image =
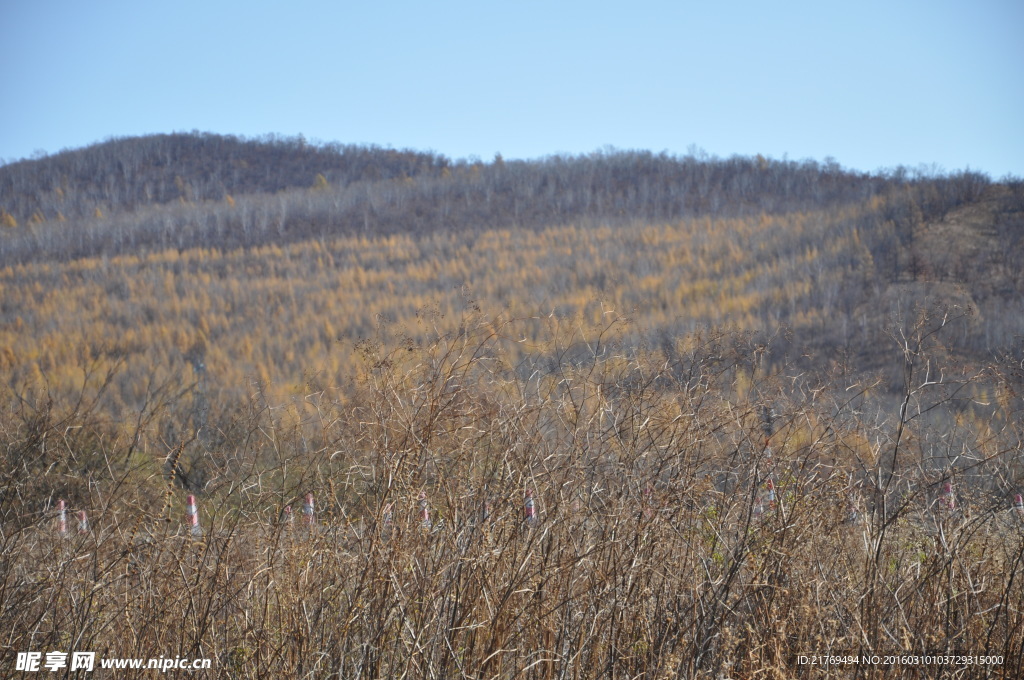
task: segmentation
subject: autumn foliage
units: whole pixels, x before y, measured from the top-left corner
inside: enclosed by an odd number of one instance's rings
[[[11,650],[77,649],[124,657],[208,657],[223,677],[791,677],[806,673],[798,655],[957,653],[1001,657],[1000,665],[945,669],[951,677],[1020,677],[1024,670],[1024,522],[1012,505],[1022,488],[1024,190],[1018,181],[993,182],[975,173],[849,172],[834,164],[614,151],[533,161],[451,161],[436,154],[194,134],[123,140],[0,168],[0,487],[0,624]],[[87,532],[54,530],[59,500],[90,518]],[[935,667],[904,668],[902,677],[933,677]],[[860,669],[861,677],[890,677],[878,667]]]

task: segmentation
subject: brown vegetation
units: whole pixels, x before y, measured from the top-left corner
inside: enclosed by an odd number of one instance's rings
[[[799,654],[959,653],[1002,657],[995,667],[942,667],[953,677],[1019,677],[1024,648],[1024,529],[1007,502],[1022,483],[1020,399],[1006,393],[985,428],[929,421],[928,413],[950,413],[968,377],[951,377],[933,361],[944,319],[932,316],[903,331],[907,393],[899,412],[880,413],[867,387],[764,371],[765,348],[744,334],[698,334],[679,339],[676,360],[633,350],[619,320],[566,332],[550,328],[544,350],[511,364],[505,350],[516,345],[521,325],[469,314],[458,333],[440,335],[426,346],[362,344],[358,387],[344,400],[316,390],[285,403],[270,403],[258,392],[214,433],[137,445],[152,426],[141,421],[124,431],[89,411],[89,399],[68,410],[35,403],[5,417],[1,616],[8,649],[88,649],[102,656],[211,658],[223,677],[722,677],[800,674]],[[89,534],[58,538],[44,496],[69,498],[69,509],[87,508],[94,523]],[[185,492],[201,470],[202,539],[189,536],[183,520]],[[285,504],[297,505],[308,490],[316,493],[316,529],[279,522]],[[936,501],[945,480],[952,480],[959,496],[952,512]],[[539,521],[527,524],[522,503],[526,490],[535,491]],[[174,420],[174,400],[146,413],[152,422]],[[421,528],[420,494],[429,502],[435,530]],[[904,667],[901,677],[933,677],[936,666]],[[992,367],[1014,394],[1021,376]],[[883,677],[887,669],[861,667],[861,677]],[[766,480],[774,481],[775,502],[765,497]]]
[[[1009,501],[1022,490],[1022,186],[967,173],[858,175],[827,164],[613,152],[532,162],[453,163],[430,154],[187,135],[127,141],[0,168],[0,409],[0,625],[8,651],[92,650],[104,657],[207,657],[221,677],[816,677],[798,655],[955,653],[1003,657],[999,666],[942,667],[951,677],[1020,677],[1024,670],[1024,530]],[[59,538],[53,524],[57,499],[90,517],[91,531]],[[281,519],[313,492],[318,515],[314,530]],[[197,496],[204,535],[193,538],[184,523],[185,498]],[[934,677],[938,667],[901,667],[902,677]],[[858,677],[883,677],[889,670],[862,665]],[[526,521],[526,493],[535,499],[536,521]]]

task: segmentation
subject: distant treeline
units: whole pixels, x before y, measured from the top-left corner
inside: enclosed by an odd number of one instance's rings
[[[151,205],[182,201],[224,200],[225,196],[277,192],[291,188],[312,186],[319,173],[334,185],[345,186],[357,181],[371,181],[438,173],[449,161],[435,154],[367,146],[333,144],[317,145],[307,143],[302,137],[268,136],[252,139],[203,133],[180,133],[118,139],[33,160],[24,160],[0,168],[0,206],[18,220],[91,217],[98,207],[103,213],[138,210]]]
[[[635,151],[610,151],[578,156],[554,156],[535,161],[453,162],[441,155],[368,147],[307,144],[301,137],[250,140],[206,134],[178,134],[120,140],[0,168],[0,210],[8,228],[0,242],[1,262],[124,254],[163,248],[252,247],[326,237],[519,227],[534,228],[578,223],[619,224],[646,221],[661,222],[705,216],[729,218],[811,211],[885,198],[886,212],[879,218],[892,224],[898,239],[908,241],[916,224],[940,218],[949,211],[977,199],[990,184],[987,176],[969,171],[933,176],[901,169],[873,175],[848,171],[832,162],[770,160],[759,156],[722,159]]]

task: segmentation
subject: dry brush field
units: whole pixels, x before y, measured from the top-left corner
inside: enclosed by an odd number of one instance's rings
[[[360,343],[358,381],[344,391],[320,387],[288,399],[270,398],[257,380],[244,401],[217,405],[196,433],[186,394],[154,389],[151,405],[131,428],[113,426],[96,406],[112,375],[95,375],[77,401],[10,399],[3,421],[3,522],[0,549],[0,621],[6,660],[20,650],[92,650],[103,656],[211,658],[210,677],[604,678],[973,677],[1015,678],[1024,675],[1024,525],[1011,500],[1022,487],[1019,376],[998,361],[974,374],[941,364],[948,317],[939,311],[893,332],[894,359],[906,381],[899,401],[879,397],[871,382],[837,373],[816,377],[769,362],[771,337],[730,331],[703,330],[677,339],[672,356],[633,343],[627,320],[501,319],[470,310],[454,332],[439,332],[428,342],[393,339]],[[799,655],[958,653],[1002,658],[994,665],[809,668]],[[58,535],[54,506],[59,497],[91,518],[88,532]],[[982,425],[961,398],[977,383],[993,394]],[[188,494],[197,496],[202,536],[191,536],[184,519]],[[299,510],[307,492],[316,498],[313,527]],[[545,328],[525,352],[522,329]]]

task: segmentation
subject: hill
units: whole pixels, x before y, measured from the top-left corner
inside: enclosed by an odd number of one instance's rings
[[[253,140],[212,134],[182,133],[114,139],[82,149],[68,150],[39,159],[21,161],[0,167],[0,206],[18,222],[41,222],[123,212],[135,212],[151,206],[177,202],[219,201],[231,196],[277,192],[293,188],[314,186],[318,176],[339,187],[359,181],[400,178],[440,172],[449,162],[436,154],[339,144],[313,145],[300,138],[269,136]]]
[[[394,329],[415,329],[425,309],[456,317],[465,290],[482,307],[528,317],[551,313],[596,321],[607,309],[631,317],[642,331],[637,340],[671,353],[675,338],[701,327],[729,324],[777,337],[773,357],[781,365],[812,352],[819,368],[825,356],[847,356],[868,373],[892,367],[883,335],[896,312],[922,305],[968,307],[977,313],[963,328],[956,355],[975,362],[1010,347],[1020,328],[1021,185],[995,185],[973,172],[931,176],[899,169],[876,175],[848,172],[833,163],[777,161],[760,157],[719,159],[622,150],[528,161],[456,162],[432,154],[306,143],[300,139],[247,140],[194,133],[119,140],[0,168],[0,206],[13,224],[0,232],[0,283],[3,287],[5,365],[15,382],[42,375],[72,375],[114,337],[131,367],[124,381],[137,386],[143,365],[181,372],[190,347],[206,346],[225,384],[239,384],[244,373],[256,373],[272,383],[293,384],[310,370],[326,367],[331,383],[350,367],[356,343],[379,332],[381,319]],[[897,387],[898,371],[885,382]]]
[[[978,173],[927,174],[898,168],[878,175],[850,172],[831,162],[685,156],[612,150],[576,157],[554,156],[534,161],[453,161],[434,154],[273,138],[247,140],[204,133],[122,139],[0,168],[1,207],[9,225],[0,231],[0,363],[13,394],[76,395],[89,371],[116,363],[119,373],[104,389],[104,407],[110,414],[145,410],[155,380],[197,385],[233,404],[253,378],[283,398],[316,383],[344,394],[361,368],[360,347],[367,341],[425,346],[460,327],[466,311],[477,309],[501,322],[516,319],[515,342],[504,350],[508,362],[555,361],[547,317],[594,330],[611,318],[630,319],[629,351],[656,351],[669,361],[677,360],[687,337],[710,327],[742,330],[768,349],[763,358],[770,371],[822,375],[842,366],[850,381],[877,383],[881,394],[900,395],[906,388],[897,329],[913,327],[922,313],[951,314],[942,361],[975,375],[995,358],[1020,355],[1023,333],[1024,188],[1020,182],[993,183]],[[975,384],[967,410],[981,418],[991,385]],[[579,336],[570,353],[586,352]]]
[[[1024,489],[1023,183],[994,183],[975,173],[851,173],[834,164],[617,151],[528,161],[456,161],[414,152],[186,135],[125,140],[0,168],[0,374],[0,621],[13,649],[64,649],[69,638],[114,657],[206,656],[237,677],[318,675],[467,674],[537,677],[650,676],[801,675],[805,653],[915,655],[957,649],[987,660],[962,668],[1019,677],[1024,646],[1024,517],[1010,505]],[[924,656],[907,674],[941,663]],[[89,520],[78,534],[69,511]]]
[[[2,243],[7,262],[42,257],[137,254],[151,248],[248,247],[336,235],[372,235],[489,228],[539,228],[578,222],[603,223],[657,222],[705,216],[725,218],[771,215],[865,203],[874,198],[887,199],[885,218],[902,239],[911,218],[930,220],[978,197],[988,180],[970,172],[938,177],[914,176],[901,168],[883,177],[846,172],[833,163],[771,161],[760,157],[720,159],[626,151],[527,161],[455,162],[430,154],[334,145],[315,147],[298,140],[246,141],[210,135],[177,135],[112,141],[86,149],[0,167],[0,207],[11,230]],[[61,226],[74,217],[74,229]]]

